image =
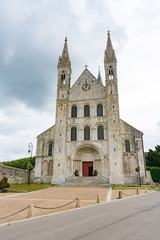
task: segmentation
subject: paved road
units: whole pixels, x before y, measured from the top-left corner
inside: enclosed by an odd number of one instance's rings
[[[14,239],[19,240],[160,240],[160,192],[154,192],[149,194],[128,199],[114,201],[110,203],[87,208],[79,209],[78,210],[61,213],[46,217],[24,222],[14,224],[10,226],[0,226],[0,240],[10,240]]]

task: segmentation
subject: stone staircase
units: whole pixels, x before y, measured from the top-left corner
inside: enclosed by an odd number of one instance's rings
[[[104,187],[106,186],[110,186],[109,182],[108,184],[108,179],[103,177],[98,176],[88,177],[78,177],[72,176],[74,177],[71,177],[65,180],[65,182],[61,183],[60,186],[100,186]]]

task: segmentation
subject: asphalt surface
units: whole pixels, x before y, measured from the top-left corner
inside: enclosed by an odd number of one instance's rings
[[[10,225],[0,227],[0,240],[10,240],[14,239],[19,240],[91,240],[154,240],[160,240],[160,192],[155,192],[148,194],[126,199],[118,200],[106,204],[106,203],[90,207],[70,211],[56,214],[54,215],[28,221],[21,222]]]

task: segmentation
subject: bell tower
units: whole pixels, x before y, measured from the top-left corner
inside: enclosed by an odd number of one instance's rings
[[[67,126],[68,103],[68,99],[70,86],[71,76],[71,63],[69,58],[67,42],[67,38],[65,38],[65,41],[62,53],[62,56],[59,57],[57,69],[58,69],[57,91],[56,113],[55,133],[54,142],[54,153],[53,168],[52,183],[60,183],[64,181],[65,179],[66,152]]]
[[[124,184],[123,170],[122,149],[120,131],[119,105],[118,96],[118,91],[117,70],[117,61],[110,37],[110,33],[108,30],[108,37],[107,42],[104,59],[105,76],[106,90],[107,115],[108,119],[107,118],[108,132],[108,154],[109,164],[110,174],[110,178],[109,180],[111,184],[115,184],[119,183]]]
[[[62,56],[59,57],[58,66],[57,64],[58,74],[58,81],[57,86],[58,84],[57,93],[57,98],[61,96],[59,96],[60,89],[64,92],[70,89],[70,83],[72,70],[71,72],[71,63],[69,58],[67,42],[67,37],[65,37],[65,41],[62,53]]]

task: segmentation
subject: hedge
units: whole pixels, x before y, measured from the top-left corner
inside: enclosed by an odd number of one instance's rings
[[[160,180],[160,167],[150,167],[146,166],[148,167],[145,169],[150,170],[151,175],[154,182],[159,182]]]

